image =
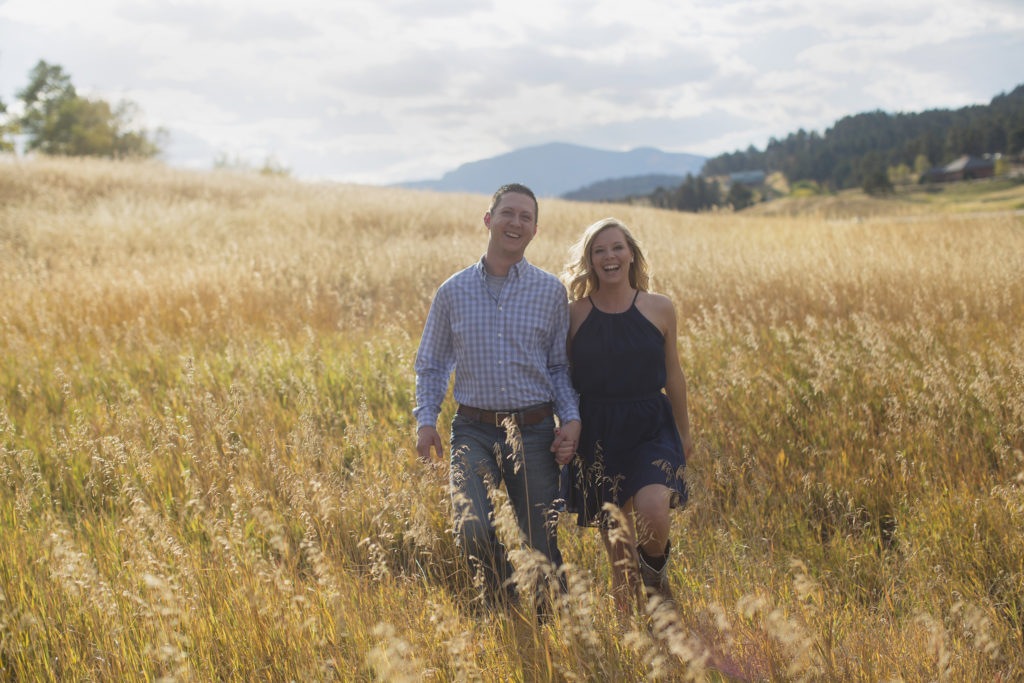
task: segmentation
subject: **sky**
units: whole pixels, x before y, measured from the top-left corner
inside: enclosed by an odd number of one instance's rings
[[[62,65],[81,95],[138,104],[138,125],[167,130],[164,159],[175,166],[210,168],[216,158],[260,166],[269,159],[299,178],[377,184],[436,178],[461,164],[546,142],[569,142],[613,151],[645,147],[712,156],[765,143],[801,129],[822,133],[841,117],[867,111],[908,112],[982,104],[1024,82],[1024,0],[422,0],[0,0],[0,99],[11,108],[39,59]]]

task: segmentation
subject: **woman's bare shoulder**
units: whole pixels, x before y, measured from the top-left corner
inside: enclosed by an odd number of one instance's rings
[[[585,298],[572,301],[569,304],[570,312],[571,314],[586,313],[592,308],[592,303],[589,298]]]
[[[672,300],[666,295],[650,292],[646,292],[637,298],[636,305],[640,312],[665,333],[675,323],[675,309]]]
[[[574,300],[569,304],[570,312],[570,329],[572,335],[576,330],[589,314],[593,307],[592,303],[589,298]]]
[[[638,297],[637,306],[643,311],[649,311],[653,313],[668,314],[674,313],[674,305],[671,299],[667,295],[651,292],[644,292],[642,296]]]

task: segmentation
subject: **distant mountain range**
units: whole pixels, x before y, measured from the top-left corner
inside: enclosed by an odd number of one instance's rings
[[[686,177],[681,175],[661,174],[651,174],[603,180],[573,191],[563,194],[562,197],[569,200],[603,202],[624,200],[630,197],[646,196],[655,192],[658,188],[669,189],[680,186],[686,181]]]
[[[609,151],[558,142],[524,148],[486,159],[467,163],[447,173],[440,179],[400,183],[401,187],[449,192],[467,192],[489,194],[505,183],[518,182],[528,185],[539,197],[562,196],[606,180],[653,176],[679,178],[673,183],[677,185],[689,174],[699,174],[707,157],[684,153],[667,153],[654,148],[639,148],[626,152]],[[646,192],[657,188],[657,184]]]

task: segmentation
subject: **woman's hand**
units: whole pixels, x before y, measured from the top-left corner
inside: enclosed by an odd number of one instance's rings
[[[555,429],[555,438],[550,449],[555,455],[556,463],[561,466],[566,464],[572,460],[576,453],[581,426],[579,420],[572,420]]]
[[[680,433],[685,459],[688,466],[694,456],[694,448],[693,441],[689,433],[681,434]]]

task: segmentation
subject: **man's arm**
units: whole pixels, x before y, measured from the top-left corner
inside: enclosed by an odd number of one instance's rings
[[[435,449],[437,458],[443,457],[442,443],[436,428],[436,424],[448,385],[448,381],[455,364],[455,356],[447,303],[442,290],[438,290],[432,303],[426,321],[415,361],[416,383],[416,406],[413,411],[418,424],[416,449],[419,456],[425,462],[431,462],[431,449]]]
[[[567,341],[570,323],[569,306],[564,288],[559,287],[558,297],[555,301],[551,328],[553,329],[548,352],[548,372],[551,378],[555,393],[555,411],[559,416],[561,423],[550,450],[556,455],[556,462],[561,465],[570,461],[575,454],[581,429],[578,408],[578,397],[572,386],[570,368],[567,350]]]
[[[578,397],[572,385],[567,349],[567,340],[569,328],[569,309],[564,288],[559,286],[559,297],[553,303],[550,329],[552,330],[547,353],[547,370],[554,388],[555,398],[555,410],[563,424],[579,420]]]

